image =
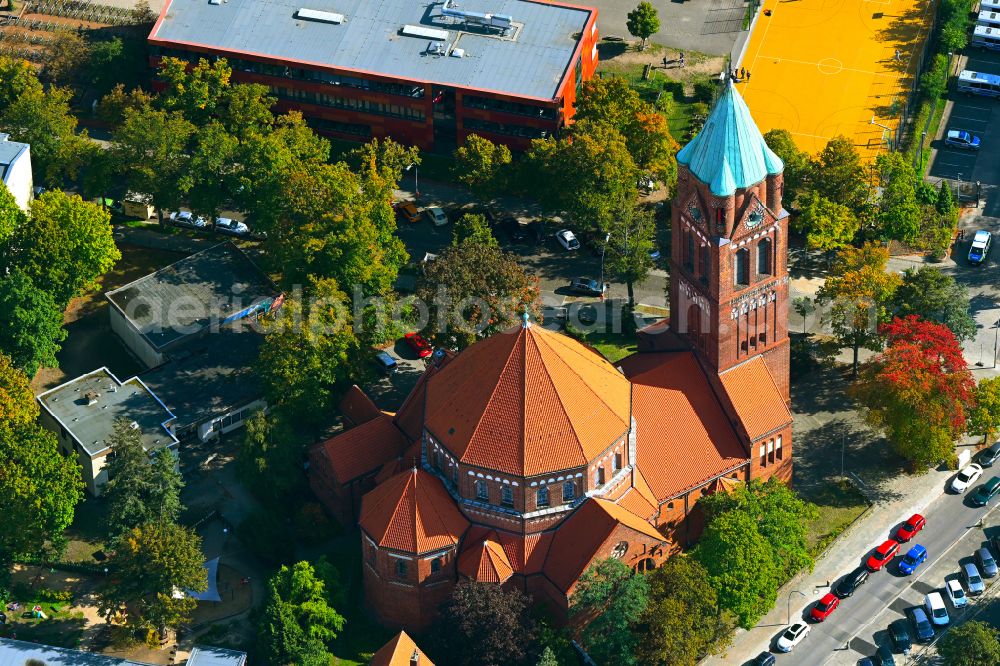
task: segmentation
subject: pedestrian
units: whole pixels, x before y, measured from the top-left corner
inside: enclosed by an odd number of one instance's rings
[[[662,60],[662,64],[664,68],[666,68],[668,63],[668,60],[666,56],[664,56]]]
[[[901,59],[901,51],[897,49],[896,51],[895,49],[895,59],[896,61],[900,61]]]
[[[741,78],[745,78],[746,76],[746,69],[741,67],[740,70],[741,74]]]
[[[750,80],[750,74],[751,74],[749,70],[746,73],[746,79],[748,83]]]

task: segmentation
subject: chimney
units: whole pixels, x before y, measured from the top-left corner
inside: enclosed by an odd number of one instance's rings
[[[88,406],[91,406],[97,403],[99,395],[96,391],[89,391],[85,393],[84,397]]]
[[[419,666],[420,660],[420,654],[418,650],[414,648],[414,650],[410,657],[409,666]]]

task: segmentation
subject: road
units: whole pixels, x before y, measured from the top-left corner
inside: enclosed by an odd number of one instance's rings
[[[944,578],[941,571],[958,573],[960,560],[971,554],[972,549],[956,546],[966,538],[975,540],[978,520],[985,518],[995,505],[985,508],[975,508],[966,504],[966,497],[943,493],[924,510],[928,525],[911,543],[923,544],[929,552],[928,561],[912,576],[903,576],[897,571],[898,557],[887,568],[871,575],[868,581],[851,598],[845,599],[827,621],[812,626],[811,633],[793,653],[776,657],[779,663],[800,666],[814,666],[855,664],[862,656],[870,656],[875,652],[876,631],[880,637],[891,619],[902,617],[906,607],[919,604],[926,592],[942,587]],[[802,590],[810,600],[805,606],[793,603],[802,599],[793,592],[790,596],[795,619],[806,617],[810,608],[828,589]],[[897,525],[886,525],[885,539],[895,533]],[[858,553],[857,565],[862,565],[870,553]],[[775,627],[774,640],[780,635],[785,627]],[[900,547],[900,557],[908,546]],[[788,599],[779,599],[778,604],[787,603]]]

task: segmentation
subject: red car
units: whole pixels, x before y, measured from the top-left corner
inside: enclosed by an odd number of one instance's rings
[[[899,547],[899,543],[894,540],[887,540],[877,548],[867,561],[866,565],[869,570],[873,572],[878,571],[890,561],[897,554]]]
[[[919,514],[913,514],[898,530],[896,536],[896,540],[902,543],[908,542],[912,538],[925,527],[926,522],[924,517]]]
[[[810,614],[811,619],[817,622],[821,622],[826,619],[836,609],[841,600],[833,593],[828,593],[820,599],[815,606],[811,609]]]
[[[417,354],[419,358],[424,358],[428,357],[433,353],[433,349],[429,342],[417,333],[409,333],[404,336],[404,338],[407,343]]]

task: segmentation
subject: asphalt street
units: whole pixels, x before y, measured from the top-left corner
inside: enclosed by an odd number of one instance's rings
[[[983,518],[988,534],[993,531],[985,519],[995,506],[995,502],[985,508],[975,508],[967,504],[965,496],[946,493],[934,500],[925,511],[927,526],[909,544],[901,546],[899,555],[883,570],[871,574],[867,582],[852,597],[845,599],[825,622],[814,624],[808,637],[790,654],[777,656],[778,663],[801,666],[848,665],[874,653],[876,640],[885,640],[885,628],[891,620],[904,616],[905,608],[922,603],[924,593],[943,587],[945,574],[957,574],[960,563],[973,553],[969,543],[983,540],[978,522]],[[898,562],[909,546],[917,542],[928,549],[928,560],[911,576],[904,576],[898,572]],[[790,595],[793,621],[807,616],[810,609],[830,587],[800,591],[809,599],[805,606],[801,605],[802,598],[793,591]],[[908,516],[899,516],[900,522],[886,526],[884,539],[889,539]],[[857,566],[862,566],[869,555],[871,551],[858,553]],[[774,640],[784,631],[784,626],[775,627]],[[987,469],[984,479],[992,473],[1000,473],[1000,468]],[[789,603],[787,599],[778,599],[779,604]],[[831,586],[837,583],[836,579],[828,582]]]

